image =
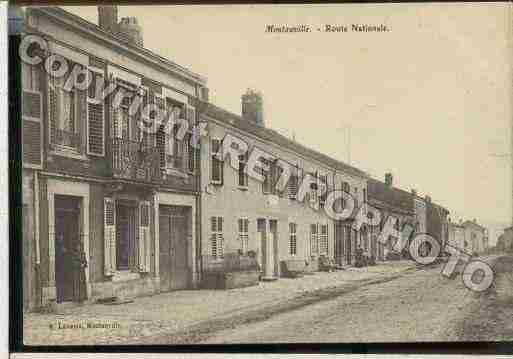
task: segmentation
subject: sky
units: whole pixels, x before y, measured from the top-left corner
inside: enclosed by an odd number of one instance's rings
[[[143,30],[145,47],[207,78],[211,102],[237,114],[241,113],[240,96],[249,87],[263,92],[266,126],[337,159],[348,162],[382,181],[386,172],[393,172],[395,185],[406,190],[415,189],[422,195],[427,194],[450,211],[452,220],[474,219],[490,228],[490,232],[512,224],[512,173],[513,61],[512,10],[509,3],[478,3],[418,4],[344,4],[314,5],[120,6],[119,17],[136,16]],[[350,26],[354,24],[386,25],[390,31],[382,33],[328,33],[321,31],[326,24]],[[265,33],[265,27],[270,24],[292,26],[306,24],[313,29],[308,33]],[[97,24],[97,8],[84,6],[63,8]]]

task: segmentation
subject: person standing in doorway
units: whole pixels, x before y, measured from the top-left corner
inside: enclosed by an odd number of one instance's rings
[[[74,300],[81,303],[87,298],[87,293],[85,275],[85,271],[87,267],[87,258],[82,245],[81,241],[76,241],[74,244],[74,250],[72,255],[73,265],[73,274],[74,278],[73,283],[73,292]]]

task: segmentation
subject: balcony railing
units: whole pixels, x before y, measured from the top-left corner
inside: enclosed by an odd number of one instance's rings
[[[53,135],[52,142],[53,144],[73,148],[78,149],[80,146],[81,138],[79,133],[64,130],[55,128],[53,130]]]
[[[132,141],[120,138],[111,138],[111,144],[112,152],[111,163],[113,175],[116,178],[130,179],[148,182],[158,182],[162,180],[162,172],[159,165],[160,155],[159,149],[154,146],[147,145],[141,142]]]

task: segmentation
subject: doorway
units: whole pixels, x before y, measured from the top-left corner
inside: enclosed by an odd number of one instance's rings
[[[117,270],[126,270],[135,269],[137,265],[136,261],[137,255],[135,243],[136,243],[136,218],[137,202],[132,201],[116,200],[116,262]]]
[[[55,210],[55,271],[56,299],[58,303],[69,301],[77,301],[85,294],[80,290],[85,290],[85,276],[80,275],[81,268],[76,265],[76,257],[80,255],[81,238],[80,221],[80,205],[81,199],[78,197],[56,195],[54,200]]]
[[[187,240],[192,220],[191,215],[191,208],[183,206],[168,206],[160,205],[159,210],[159,267],[161,291],[165,292],[168,291],[188,288],[190,279],[190,262],[188,256],[189,245]]]
[[[260,260],[264,278],[269,279],[276,278],[279,274],[278,242],[278,221],[272,219],[268,221],[264,218],[257,218],[257,232],[259,233],[261,253]],[[269,223],[269,228],[267,228],[267,223]]]

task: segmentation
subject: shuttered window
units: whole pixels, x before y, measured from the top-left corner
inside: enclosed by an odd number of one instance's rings
[[[324,224],[320,226],[319,245],[319,253],[322,255],[327,255],[328,253],[328,224]]]
[[[22,119],[23,123],[22,136],[22,144],[23,162],[25,166],[38,168],[42,168],[42,96],[39,91],[23,90],[22,95]]]
[[[239,163],[238,172],[238,186],[241,188],[247,188],[248,186],[248,176],[245,170],[247,162],[247,151],[246,154],[238,156]]]
[[[211,217],[211,252],[212,256],[216,259],[220,259],[224,257],[224,249],[223,226],[223,217]]]
[[[78,89],[74,86],[69,90],[65,88],[65,84],[69,77],[71,72],[74,67],[81,67],[83,66],[68,60],[69,68],[68,73],[64,76],[58,78],[48,75],[49,126],[50,142],[54,149],[77,152],[78,153],[82,152],[82,138],[81,133],[82,123],[86,122],[87,106],[87,95],[88,91]]]
[[[311,255],[317,255],[319,251],[319,244],[318,229],[318,225],[316,224],[311,224],[310,227],[310,247]]]
[[[104,198],[104,273],[106,276],[110,276],[114,274],[116,269],[116,222],[115,203],[112,198]]]
[[[90,71],[89,73],[91,77],[91,82],[88,93],[87,104],[87,154],[98,156],[105,156],[105,138],[104,123],[105,119],[104,110],[104,102],[101,98],[97,96],[96,86],[100,89],[104,89],[104,77],[101,73]]]
[[[223,184],[223,174],[224,162],[216,158],[216,154],[221,150],[221,140],[217,139],[211,139],[211,182],[214,184]]]
[[[290,255],[296,255],[297,253],[297,224],[295,223],[289,223],[289,251]]]
[[[325,205],[328,193],[328,187],[327,182],[328,178],[327,175],[320,175],[319,178],[319,188],[321,195],[320,193],[319,200],[319,206],[322,210],[323,209]]]
[[[296,200],[298,191],[298,175],[296,174],[292,174],[289,180],[288,185],[288,195],[289,199],[294,200]]]
[[[246,218],[239,218],[238,221],[238,230],[239,234],[238,236],[240,244],[240,247],[242,254],[246,254],[248,252],[249,248],[249,234],[248,236],[249,220]]]
[[[262,183],[262,192],[265,194],[269,194],[273,193],[273,187],[272,182],[274,170],[273,167],[273,162],[269,159],[265,158],[261,158],[261,162],[266,165],[268,166],[269,170],[267,171],[264,170],[262,166],[261,171],[261,173],[264,179]]]

